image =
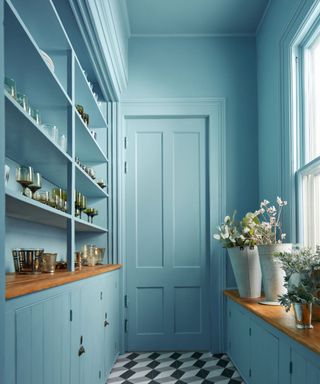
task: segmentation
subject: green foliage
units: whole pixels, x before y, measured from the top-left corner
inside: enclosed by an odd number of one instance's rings
[[[286,309],[288,312],[293,303],[302,303],[302,304],[318,302],[318,300],[314,295],[317,287],[315,282],[312,277],[314,271],[320,264],[320,255],[315,253],[309,248],[303,248],[299,249],[295,249],[291,252],[274,253],[274,257],[280,261],[282,269],[285,271],[285,282],[284,286],[288,289],[286,293],[279,297],[279,301]]]

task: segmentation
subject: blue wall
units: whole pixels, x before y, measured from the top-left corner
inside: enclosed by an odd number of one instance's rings
[[[129,43],[129,80],[128,87],[124,94],[122,99],[157,98],[220,97],[226,98],[227,104],[226,110],[227,142],[227,211],[232,213],[235,208],[240,215],[246,211],[254,209],[258,202],[258,147],[256,75],[256,50],[254,37],[149,37],[133,37]],[[233,281],[229,271],[228,285],[232,285]]]
[[[294,174],[290,172],[290,155],[283,146],[291,146],[287,137],[292,127],[282,123],[289,118],[290,95],[289,84],[285,85],[283,95],[281,91],[281,84],[284,80],[289,79],[290,73],[289,62],[287,65],[285,59],[289,54],[289,45],[316,1],[317,0],[272,0],[257,36],[257,73],[258,95],[259,149],[259,191],[260,199],[266,198],[272,201],[277,195],[284,194],[283,198],[289,200],[290,207],[286,210],[284,218],[284,232],[287,232],[289,240],[295,240],[295,204],[294,197],[289,196],[294,184]]]
[[[302,0],[283,0],[279,1],[271,1],[269,8],[257,36],[257,72],[258,94],[259,148],[259,184],[260,198],[274,199],[277,195],[281,194],[281,155],[282,151],[281,142],[281,110],[280,87],[281,76],[280,73],[280,41],[288,24],[296,10],[297,7]]]

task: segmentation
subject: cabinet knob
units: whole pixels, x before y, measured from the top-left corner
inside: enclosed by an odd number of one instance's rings
[[[80,356],[85,353],[85,348],[81,345],[79,349],[78,354]]]
[[[105,328],[108,324],[109,326],[109,323],[106,319],[104,322],[104,326]]]

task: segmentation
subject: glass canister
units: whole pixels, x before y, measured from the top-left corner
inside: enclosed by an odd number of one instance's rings
[[[97,264],[96,251],[96,246],[91,244],[87,244],[83,246],[82,253],[82,261],[83,265],[92,266],[96,265]]]

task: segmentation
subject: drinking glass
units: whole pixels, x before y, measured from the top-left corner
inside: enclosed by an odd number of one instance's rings
[[[5,88],[8,93],[14,98],[16,98],[17,97],[16,84],[14,79],[7,77],[5,77]]]
[[[33,195],[36,191],[42,187],[42,178],[40,173],[36,172],[33,176],[33,182],[27,187],[32,191]]]
[[[82,210],[83,212],[87,207],[87,200],[86,196],[82,195],[81,194],[80,203],[80,208],[79,206],[80,214],[80,219],[81,217]]]
[[[30,106],[29,109],[29,115],[34,119],[37,124],[41,124],[41,120],[40,111],[36,108],[32,106]]]
[[[63,133],[60,137],[59,144],[62,150],[65,152],[67,151],[67,139],[65,135]]]
[[[88,222],[94,223],[93,222],[93,217],[97,215],[98,215],[98,210],[93,208],[88,208],[83,211],[86,213],[86,214],[88,218]],[[89,219],[90,217],[90,221]]]
[[[25,192],[26,187],[30,186],[33,182],[33,172],[34,174],[32,167],[28,166],[21,166],[16,169],[16,180],[23,188],[23,192]]]
[[[44,204],[49,204],[50,196],[49,197],[49,193],[48,191],[44,191],[42,192],[38,192],[39,194],[39,201]]]
[[[59,143],[59,132],[58,128],[54,125],[52,124],[46,123],[42,126],[46,133],[51,139],[53,141],[57,144]]]
[[[18,92],[17,95],[17,101],[26,112],[28,113],[29,109],[28,100],[27,96]]]

